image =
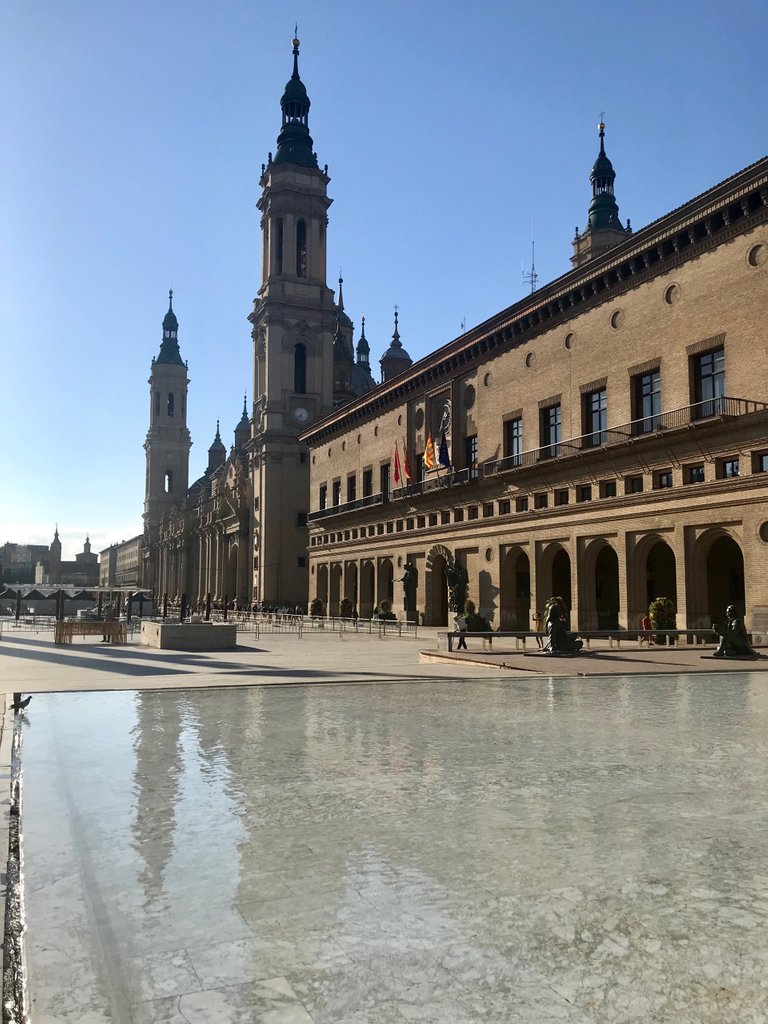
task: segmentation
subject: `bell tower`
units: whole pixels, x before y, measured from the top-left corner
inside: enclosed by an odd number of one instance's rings
[[[188,384],[187,367],[180,355],[178,339],[178,322],[172,307],[172,290],[169,294],[169,307],[163,321],[163,334],[159,354],[152,359],[150,379],[150,423],[144,446],[146,454],[146,474],[144,512],[145,547],[149,549],[150,560],[153,564],[158,527],[162,516],[185,497],[188,486],[188,468],[191,440],[186,421]],[[153,586],[154,575],[150,567],[150,580],[145,582],[145,586]]]
[[[250,317],[254,347],[253,420],[250,448],[254,504],[252,545],[253,549],[253,599],[270,603],[305,603],[308,594],[306,518],[309,498],[309,469],[306,447],[298,441],[297,434],[312,421],[330,412],[333,406],[333,344],[337,312],[333,294],[326,284],[326,237],[329,207],[327,166],[320,170],[308,125],[310,101],[298,69],[299,39],[293,38],[293,71],[281,98],[282,121],[275,152],[262,167],[261,188],[262,273],[261,283]]]
[[[605,151],[605,124],[602,119],[598,126],[600,145],[600,150],[590,175],[592,190],[592,197],[588,213],[588,222],[584,232],[580,234],[577,227],[573,241],[573,254],[570,259],[574,267],[578,267],[602,254],[627,239],[631,234],[631,228],[628,220],[626,229],[619,218],[619,208],[615,197],[614,186],[616,175],[612,164]]]

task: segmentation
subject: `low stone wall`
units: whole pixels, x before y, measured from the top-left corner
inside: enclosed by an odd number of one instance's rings
[[[236,649],[236,624],[203,622],[199,623],[172,623],[143,621],[141,628],[141,643],[149,647],[185,651],[204,651]]]

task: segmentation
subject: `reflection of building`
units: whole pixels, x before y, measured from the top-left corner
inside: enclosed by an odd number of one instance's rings
[[[97,586],[99,581],[99,572],[98,555],[92,552],[89,537],[86,538],[82,552],[75,554],[75,561],[63,561],[61,557],[62,547],[56,527],[54,538],[48,550],[48,555],[37,562],[35,570],[35,583],[40,584],[57,584],[61,583],[84,587]]]
[[[33,583],[35,579],[35,567],[40,560],[48,557],[50,549],[47,545],[18,544],[7,541],[0,549],[0,578],[7,583]]]
[[[469,596],[496,627],[528,629],[532,610],[559,593],[570,607],[572,624],[583,629],[615,626],[637,627],[650,599],[665,595],[676,601],[678,624],[708,625],[730,601],[743,601],[754,624],[768,616],[768,374],[763,357],[768,286],[768,159],[761,160],[634,234],[618,218],[612,165],[606,156],[602,124],[587,228],[574,239],[574,269],[423,359],[303,432],[311,461],[310,597],[319,596],[334,614],[346,595],[364,616],[383,600],[403,597],[397,581],[407,560],[418,568],[417,608],[427,623],[447,623],[446,567],[456,561],[468,571]],[[424,472],[423,455],[431,437],[438,448],[443,415],[449,465]],[[394,448],[404,440],[413,481],[407,486],[395,485]]]

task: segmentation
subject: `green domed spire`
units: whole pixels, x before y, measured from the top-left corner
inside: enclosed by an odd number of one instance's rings
[[[185,365],[180,355],[178,339],[178,321],[172,307],[173,290],[169,290],[169,308],[163,320],[163,337],[159,354],[154,362],[166,364]]]
[[[588,218],[588,230],[609,228],[624,230],[618,215],[619,210],[614,193],[615,172],[612,164],[605,151],[604,139],[605,135],[605,123],[601,120],[599,124],[600,151],[594,164],[590,177],[592,185],[592,200],[590,204]]]
[[[281,101],[282,117],[282,126],[277,141],[277,151],[274,158],[274,163],[289,163],[307,167],[317,167],[317,161],[313,149],[313,141],[308,130],[308,115],[310,104],[306,89],[300,78],[298,69],[299,39],[293,38],[293,54],[294,60],[293,73],[285,88]]]

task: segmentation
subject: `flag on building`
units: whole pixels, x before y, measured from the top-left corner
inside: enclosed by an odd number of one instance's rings
[[[403,440],[403,473],[404,481],[410,483],[412,479],[409,467],[407,453],[406,442],[404,437]]]
[[[450,468],[451,464],[445,430],[443,430],[440,441],[439,448],[438,461],[439,465],[445,468]]]
[[[402,482],[402,471],[400,457],[398,447],[398,443],[396,442],[394,454],[394,466],[393,477],[395,486],[400,486]]]
[[[434,468],[435,464],[435,453],[434,442],[431,433],[428,436],[427,442],[423,457],[424,467],[428,470]]]

